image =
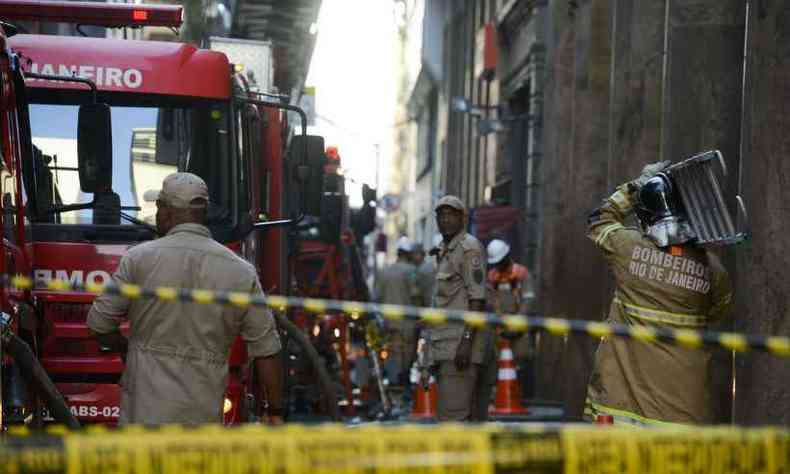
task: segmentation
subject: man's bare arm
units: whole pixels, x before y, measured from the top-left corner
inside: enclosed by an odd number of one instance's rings
[[[281,354],[279,352],[275,354],[267,357],[259,357],[255,359],[255,368],[260,391],[261,393],[265,393],[268,403],[267,423],[274,425],[278,425],[283,423],[284,410],[283,399],[283,370]]]

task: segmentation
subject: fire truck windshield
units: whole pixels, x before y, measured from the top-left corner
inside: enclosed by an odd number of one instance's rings
[[[209,221],[215,225],[233,225],[232,160],[233,148],[230,142],[228,104],[223,102],[191,99],[136,103],[107,101],[111,107],[113,157],[112,190],[119,195],[123,214],[151,224],[155,222],[156,204],[143,199],[146,191],[159,189],[165,176],[176,171],[189,171],[201,176],[207,183],[210,193]],[[35,173],[37,180],[28,182],[36,186],[37,215],[31,217],[33,221],[66,224],[95,224],[93,209],[58,211],[58,206],[91,202],[94,195],[81,191],[77,166],[77,128],[78,104],[39,101],[28,105],[35,165],[27,174]],[[134,225],[133,219],[120,219],[121,224]]]

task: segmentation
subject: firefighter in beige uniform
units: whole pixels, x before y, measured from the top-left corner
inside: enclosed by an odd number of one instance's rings
[[[726,314],[731,305],[732,291],[727,272],[714,254],[693,243],[694,234],[687,222],[679,199],[673,192],[671,180],[660,172],[669,162],[647,165],[638,179],[620,186],[590,217],[588,235],[603,252],[616,278],[616,289],[609,313],[608,321],[635,326],[704,330],[709,322]],[[594,370],[588,388],[585,417],[595,419],[601,414],[611,415],[615,423],[640,424],[688,424],[712,422],[710,398],[706,384],[710,362],[710,352],[704,349],[688,349],[662,342],[648,343],[613,337],[602,340],[596,354]],[[643,230],[625,227],[623,223],[633,209]]]
[[[190,303],[160,299],[131,299],[120,295],[102,294],[95,299],[88,316],[87,324],[102,346],[121,354],[126,363],[122,381],[120,424],[136,423],[154,425],[169,423],[191,424],[218,423],[222,421],[224,396],[227,382],[229,349],[238,335],[246,340],[248,359],[254,360],[262,394],[265,389],[269,403],[268,422],[282,424],[282,369],[279,356],[281,346],[272,315],[265,309]],[[147,288],[176,287],[263,294],[254,267],[214,240],[205,224],[209,196],[205,181],[190,173],[174,173],[165,178],[162,190],[156,193],[157,227],[164,237],[134,247],[123,257],[112,279],[115,284],[136,284]],[[128,340],[118,331],[122,319],[130,321],[130,336]]]
[[[484,421],[487,417],[488,405],[496,374],[493,334],[490,329],[477,329],[456,321],[443,326],[431,327],[428,332],[428,355],[437,376],[438,394],[438,421]],[[482,311],[484,307],[486,286],[483,249],[479,241],[465,231],[466,209],[460,199],[454,196],[445,196],[438,201],[435,208],[438,226],[443,237],[438,256],[434,302],[437,308]]]

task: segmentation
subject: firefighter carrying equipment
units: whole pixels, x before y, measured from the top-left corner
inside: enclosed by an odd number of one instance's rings
[[[635,186],[625,183],[589,217],[588,236],[603,252],[616,280],[615,297],[611,304],[607,322],[626,325],[641,330],[670,329],[674,330],[705,329],[709,322],[724,316],[732,304],[732,289],[728,274],[717,257],[710,251],[691,243],[661,247],[637,229],[625,227],[624,222],[633,209]],[[692,351],[661,341],[649,345],[628,340],[604,337],[596,353],[593,373],[589,382],[586,415],[593,418],[600,413],[613,415],[615,423],[625,420],[632,423],[707,423],[713,421],[706,382],[712,354],[707,350]]]
[[[510,252],[510,247],[507,243],[499,239],[495,239],[488,243],[487,250],[487,261],[489,265],[495,265],[501,262]]]
[[[330,313],[341,313],[349,316],[372,315],[380,314],[384,319],[393,320],[412,319],[428,325],[441,325],[450,322],[462,322],[473,327],[488,326],[521,333],[531,330],[542,330],[553,336],[564,337],[572,333],[597,338],[620,337],[648,343],[659,341],[688,349],[697,349],[704,346],[717,347],[736,352],[761,351],[783,358],[790,358],[790,337],[780,336],[711,331],[665,325],[652,327],[620,324],[612,321],[604,322],[570,319],[561,316],[547,317],[486,313],[482,312],[367,303],[361,302],[292,297],[273,295],[259,297],[243,292],[222,292],[200,289],[191,289],[167,287],[148,288],[130,284],[116,285],[90,282],[85,284],[73,283],[67,280],[55,279],[35,285],[30,277],[20,275],[12,276],[0,276],[0,284],[11,287],[13,291],[28,290],[100,294],[106,292],[122,295],[132,299],[160,299],[205,304],[266,307],[278,312],[284,312],[289,308],[303,308],[306,312],[318,315]]]

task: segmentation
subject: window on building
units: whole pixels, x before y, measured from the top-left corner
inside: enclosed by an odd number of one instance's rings
[[[418,131],[417,154],[416,174],[418,181],[431,170],[434,160],[436,138],[437,108],[438,91],[434,87],[429,94],[425,104],[418,118]]]

